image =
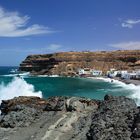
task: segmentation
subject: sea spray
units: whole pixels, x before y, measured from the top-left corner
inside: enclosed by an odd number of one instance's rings
[[[134,99],[137,105],[140,106],[140,86],[136,86],[134,85],[135,88],[131,89],[133,90],[133,94],[130,95],[130,97]]]
[[[132,84],[127,84],[123,82],[117,80],[113,80],[115,85],[118,86],[120,86],[126,89],[131,91],[131,94],[127,96],[135,100],[136,103],[139,107],[140,105],[140,86]]]
[[[140,106],[140,86],[132,84],[127,84],[118,80],[116,80],[108,78],[96,78],[102,80],[106,82],[111,82],[113,80],[112,84],[114,84],[114,86],[118,86],[122,87],[131,91],[131,94],[127,97],[133,98],[138,106]]]
[[[28,84],[25,80],[21,78],[15,77],[10,83],[6,85],[3,83],[1,83],[0,88],[0,103],[1,101],[1,100],[5,100],[15,98],[13,97],[24,96],[35,96],[42,97],[42,92],[40,91],[36,92],[33,85],[32,84]]]

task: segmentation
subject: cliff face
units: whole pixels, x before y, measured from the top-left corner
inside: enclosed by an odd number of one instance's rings
[[[28,71],[32,73],[33,74],[49,74],[68,75],[75,75],[77,71],[78,68],[85,68],[83,67],[93,68],[99,70],[103,70],[101,71],[105,72],[111,68],[113,68],[121,70],[130,70],[139,69],[140,67],[140,50],[133,50],[129,51],[114,51],[108,52],[104,51],[98,52],[66,52],[50,54],[38,55],[29,55],[20,65],[20,70],[23,71]]]

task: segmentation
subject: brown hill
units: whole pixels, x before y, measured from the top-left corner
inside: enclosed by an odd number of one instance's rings
[[[28,71],[32,73],[33,74],[49,74],[68,75],[73,75],[77,73],[78,68],[85,68],[83,67],[93,68],[98,70],[102,70],[104,73],[110,69],[111,68],[113,68],[121,70],[129,70],[140,69],[140,63],[138,63],[140,59],[140,50],[128,50],[122,51],[118,50],[120,51],[114,51],[106,52],[108,51],[92,52],[64,52],[51,54],[35,55],[29,55],[20,65],[20,70],[23,71]]]

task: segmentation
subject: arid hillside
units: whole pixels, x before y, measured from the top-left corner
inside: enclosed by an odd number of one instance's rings
[[[20,65],[20,70],[23,71],[28,71],[35,75],[42,74],[49,74],[68,75],[75,75],[77,72],[78,68],[85,68],[85,67],[89,68],[93,68],[97,70],[101,70],[105,73],[107,71],[111,68],[113,68],[121,70],[131,70],[140,69],[140,50],[129,50],[125,51],[112,51],[108,52],[104,51],[96,52],[63,52],[51,54],[35,55],[29,55]]]

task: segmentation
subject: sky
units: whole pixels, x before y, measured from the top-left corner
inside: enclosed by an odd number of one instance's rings
[[[73,51],[106,51],[119,50],[140,49],[140,0],[0,0],[0,66],[18,66],[28,55],[33,54],[42,54],[58,52]]]

